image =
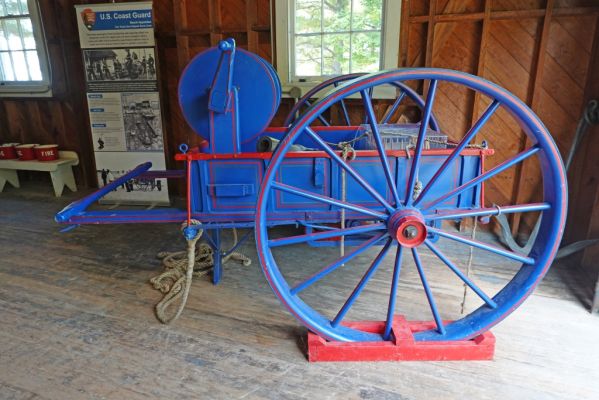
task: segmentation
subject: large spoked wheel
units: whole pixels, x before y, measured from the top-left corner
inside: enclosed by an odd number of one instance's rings
[[[310,330],[330,340],[349,341],[376,341],[389,339],[393,317],[402,307],[395,299],[401,295],[400,271],[417,273],[418,288],[431,314],[436,324],[436,328],[415,333],[416,340],[456,340],[470,338],[489,329],[516,309],[533,290],[548,270],[559,246],[565,221],[567,195],[564,168],[556,146],[544,125],[530,109],[512,94],[489,81],[464,73],[440,69],[403,69],[364,76],[341,87],[312,105],[290,128],[273,155],[260,189],[256,220],[257,249],[264,274],[275,293],[291,313]],[[405,171],[401,171],[384,150],[368,91],[377,86],[405,82],[423,80],[427,95],[418,141]],[[373,187],[371,178],[363,176],[354,165],[329,146],[309,125],[333,104],[355,93],[361,94],[373,133],[381,179],[386,183],[385,194]],[[424,148],[426,127],[436,103],[444,98],[435,95],[441,86],[478,93],[488,106],[455,147],[443,156],[435,173],[424,180],[422,190],[414,191],[416,182],[430,156]],[[290,148],[301,137],[313,141],[325,152],[332,166],[345,170],[352,183],[371,196],[372,202],[360,203],[312,192],[282,181],[281,166]],[[515,121],[528,137],[531,146],[516,154],[496,152],[494,167],[448,190],[435,190],[484,126],[498,113]],[[281,193],[293,194],[327,206],[332,210],[344,209],[364,217],[361,224],[347,228],[333,228],[314,234],[291,234],[271,238],[267,211],[270,200]],[[542,185],[541,201],[524,204],[468,207],[448,206],[452,200],[483,183],[488,183],[526,160],[538,163]],[[502,212],[542,216],[540,232],[529,254],[520,254],[502,248],[489,238],[473,239],[452,230],[448,221],[474,217],[488,217]],[[447,250],[472,247],[478,252],[491,254],[498,262],[512,263],[511,275],[491,293],[472,277],[468,276]],[[321,269],[302,274],[302,262],[280,251],[315,240],[343,236],[362,240],[345,255],[324,263]],[[442,312],[444,303],[437,300],[444,294],[430,284],[441,268],[427,264],[426,259],[447,267],[443,272],[451,273],[458,285],[466,284],[476,294],[478,302],[464,314],[449,321]],[[364,332],[343,323],[349,311],[364,296],[366,285],[385,287],[377,291],[384,296],[379,308],[386,317],[385,332]],[[426,237],[432,233],[442,238],[435,244]],[[334,276],[337,286],[323,289]],[[347,284],[350,288],[341,295],[339,284]],[[433,221],[443,221],[441,228],[431,227]],[[348,278],[357,268],[352,260],[364,267]],[[285,263],[293,263],[292,270],[282,267]],[[321,259],[318,253],[312,259]]]
[[[305,110],[309,108],[312,104],[313,99],[317,98],[328,91],[352,80],[366,75],[362,73],[356,73],[333,77],[319,84],[314,87],[298,100],[290,111],[285,120],[283,126],[287,127],[293,124]],[[393,123],[392,119],[401,105],[410,101],[420,109],[424,109],[425,103],[418,93],[408,86],[398,82],[392,82],[391,85],[397,92],[397,96],[378,123],[382,124]],[[346,102],[346,98],[341,98],[336,102],[342,114],[342,120],[345,125],[350,126],[356,121],[352,121]],[[320,113],[316,118],[323,126],[331,126],[333,122],[330,114],[328,117]],[[431,115],[429,125],[432,130],[437,131],[441,131],[435,115]],[[368,116],[365,112],[363,120],[357,123],[367,123]],[[373,90],[368,90],[367,95],[372,98]]]

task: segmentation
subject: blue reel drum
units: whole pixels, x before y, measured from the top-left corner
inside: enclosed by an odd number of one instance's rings
[[[277,111],[281,100],[281,86],[279,78],[271,65],[259,56],[242,49],[235,48],[234,42],[230,38],[228,44],[232,47],[234,60],[232,64],[232,74],[224,89],[237,88],[237,113],[238,125],[237,140],[241,143],[247,142],[264,131]],[[215,84],[215,77],[222,63],[228,61],[223,55],[225,51],[219,47],[213,47],[199,54],[193,58],[183,72],[179,84],[179,100],[181,109],[188,124],[196,133],[206,140],[211,141],[209,95]],[[222,136],[223,132],[218,132],[218,136]],[[216,140],[224,140],[220,137]]]

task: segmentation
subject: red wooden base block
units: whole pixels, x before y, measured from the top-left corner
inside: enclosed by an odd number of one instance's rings
[[[339,361],[450,361],[489,360],[493,359],[495,346],[495,336],[489,331],[470,340],[454,341],[437,341],[421,342],[414,340],[413,333],[436,328],[434,322],[406,321],[403,316],[396,316],[392,325],[391,340],[379,342],[330,342],[313,333],[308,332],[308,358],[310,362]],[[374,333],[380,333],[384,331],[385,322],[374,321],[347,322],[346,326]]]

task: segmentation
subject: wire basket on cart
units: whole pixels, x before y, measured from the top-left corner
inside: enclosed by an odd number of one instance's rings
[[[378,126],[384,148],[388,150],[402,150],[415,148],[420,128],[420,124],[382,124]],[[427,127],[424,146],[425,149],[446,149],[448,146],[448,137]],[[375,150],[376,146],[374,142],[370,124],[365,124],[361,126],[368,134],[369,147]]]

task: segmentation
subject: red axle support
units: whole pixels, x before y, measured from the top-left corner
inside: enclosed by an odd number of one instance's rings
[[[330,342],[313,333],[308,332],[308,358],[310,362],[343,361],[349,362],[362,361],[460,361],[493,360],[495,345],[495,338],[490,330],[470,340],[450,341],[414,341],[413,333],[435,328],[435,322],[408,321],[402,316],[395,316],[392,326],[392,339],[388,341],[376,342]],[[363,321],[343,323],[349,327],[375,333],[384,331],[385,321]]]

